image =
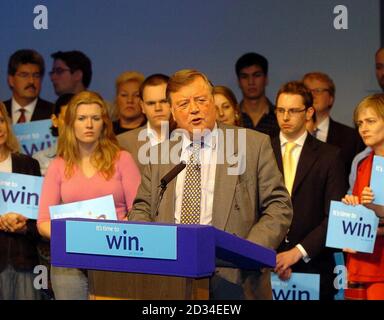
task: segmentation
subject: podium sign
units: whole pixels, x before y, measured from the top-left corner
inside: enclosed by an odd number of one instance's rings
[[[97,221],[89,221],[82,223],[75,221],[66,221],[66,251],[69,253],[75,253],[92,254],[113,256],[151,258],[176,260],[176,245],[177,239],[175,226],[134,225],[123,223],[109,223]]]

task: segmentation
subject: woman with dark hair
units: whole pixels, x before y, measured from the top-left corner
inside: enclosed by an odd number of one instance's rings
[[[34,288],[33,281],[35,276],[33,272],[34,267],[39,264],[38,256],[36,246],[40,238],[36,226],[36,220],[29,219],[22,215],[22,213],[10,212],[6,213],[0,213],[0,299],[10,300],[41,299],[40,291]],[[40,170],[38,162],[28,156],[19,153],[19,145],[17,140],[11,129],[10,119],[7,116],[5,105],[0,102],[0,172],[15,173],[40,176]]]
[[[114,199],[118,220],[124,220],[132,206],[140,180],[140,174],[131,155],[127,152],[120,150],[112,128],[112,123],[108,115],[107,106],[104,100],[95,92],[84,91],[75,95],[70,101],[65,114],[63,129],[59,136],[58,143],[57,157],[51,162],[44,180],[39,210],[38,229],[41,235],[50,240],[51,235],[51,228],[49,210],[50,206],[66,203],[82,201],[112,194]],[[52,286],[56,299],[71,299],[82,300],[88,298],[88,279],[84,270],[57,267],[51,266],[51,273]]]
[[[57,99],[54,106],[54,112],[51,116],[52,125],[51,128],[51,133],[54,138],[59,136],[64,119],[66,109],[69,102],[74,95],[75,94],[64,94]],[[42,176],[45,176],[46,171],[48,167],[52,160],[56,157],[57,149],[57,142],[55,144],[48,148],[42,150],[34,154],[33,157],[35,159],[39,162]]]

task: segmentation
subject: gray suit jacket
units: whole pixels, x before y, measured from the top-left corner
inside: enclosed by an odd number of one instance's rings
[[[140,127],[126,132],[121,134],[117,135],[117,139],[120,146],[131,154],[135,162],[139,169],[140,173],[142,173],[145,166],[145,164],[142,164],[138,159],[138,155],[140,147],[149,142],[149,138],[148,137],[143,141],[139,141],[138,137],[141,130],[147,130],[147,125],[145,125]]]
[[[212,225],[219,229],[236,235],[263,246],[276,249],[287,233],[292,217],[292,206],[289,195],[284,185],[282,176],[278,168],[268,136],[252,130],[246,129],[246,141],[239,141],[242,146],[246,143],[244,159],[246,165],[244,173],[237,175],[229,175],[227,169],[233,167],[231,158],[239,156],[239,146],[237,142],[239,128],[225,125],[217,125],[224,133],[224,143],[219,141],[217,145],[219,155],[223,151],[225,156],[227,143],[226,136],[228,128],[235,132],[233,153],[226,157],[223,164],[218,163],[216,169],[212,217]],[[142,180],[129,219],[135,221],[150,221],[170,223],[174,223],[175,199],[175,190],[176,178],[169,183],[158,211],[158,215],[155,214],[158,197],[160,179],[173,168],[175,164],[150,164],[145,167],[142,176]],[[243,284],[244,292],[247,298],[259,298],[266,299],[271,298],[271,291],[268,271],[252,272],[241,280],[239,270],[227,268],[218,271],[222,277],[229,281]],[[170,142],[171,147],[177,142]]]

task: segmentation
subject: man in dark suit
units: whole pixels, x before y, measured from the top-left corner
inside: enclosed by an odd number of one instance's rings
[[[34,50],[26,49],[16,51],[10,58],[8,65],[8,84],[12,91],[12,98],[4,102],[8,114],[12,120],[12,123],[21,123],[39,120],[50,119],[53,109],[53,104],[44,100],[39,97],[41,85],[45,70],[44,61],[41,55]]]
[[[333,299],[333,294],[334,264],[332,251],[325,246],[329,206],[331,200],[340,200],[346,189],[344,177],[344,167],[340,157],[340,152],[338,148],[322,142],[311,136],[306,130],[306,122],[310,120],[314,112],[312,95],[302,82],[290,82],[282,86],[277,95],[276,106],[276,112],[281,134],[272,140],[272,145],[280,171],[284,174],[286,186],[291,195],[293,207],[293,220],[286,238],[280,245],[278,250],[276,270],[281,279],[289,278],[292,271],[297,272],[315,273],[320,274],[320,299]]]
[[[194,223],[210,225],[258,244],[275,249],[283,239],[288,229],[292,216],[291,202],[275,160],[268,136],[252,130],[216,124],[216,113],[211,84],[204,74],[195,70],[182,70],[177,72],[170,78],[167,88],[167,97],[171,104],[172,115],[181,131],[180,141],[172,139],[161,144],[159,148],[164,156],[164,151],[175,161],[156,161],[151,161],[144,169],[140,186],[129,219],[135,221],[149,221],[173,223],[189,223],[191,217],[197,218]],[[272,295],[269,270],[254,271],[241,274],[237,268],[222,268],[217,270],[211,282],[211,298],[254,299],[271,299]],[[181,160],[187,160],[187,167],[169,184],[156,215],[158,187],[161,178]],[[199,173],[200,179],[190,179],[190,173]],[[193,185],[188,184],[193,181],[201,181]],[[231,133],[235,134],[230,138],[226,136]],[[243,137],[240,142],[238,136]]]
[[[334,103],[335,97],[335,86],[333,80],[326,74],[319,72],[312,72],[304,75],[303,80],[304,84],[312,93],[314,102],[313,106],[316,112],[316,124],[315,122],[316,132],[315,136],[319,140],[334,145],[340,148],[341,152],[341,156],[344,162],[345,168],[345,179],[347,181],[351,166],[354,156],[364,149],[364,145],[359,134],[356,130],[341,123],[334,121],[330,116],[331,109]]]

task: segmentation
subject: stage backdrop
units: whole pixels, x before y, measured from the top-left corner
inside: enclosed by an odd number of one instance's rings
[[[163,1],[153,0],[56,0],[52,1],[34,0],[1,0],[0,37],[1,41],[0,60],[0,99],[7,99],[10,95],[6,80],[7,61],[10,54],[19,48],[35,48],[45,57],[48,72],[52,64],[51,53],[60,50],[81,49],[93,60],[94,74],[90,89],[98,91],[108,100],[112,100],[114,95],[114,80],[121,71],[138,70],[146,75],[159,72],[170,74],[181,68],[196,68],[206,73],[214,84],[222,84],[231,87],[240,99],[240,92],[237,86],[234,68],[235,60],[244,52],[255,51],[266,56],[270,61],[269,85],[267,94],[273,102],[280,84],[287,81],[300,78],[305,72],[319,70],[328,73],[336,82],[336,100],[333,112],[334,119],[352,125],[352,111],[361,98],[379,89],[374,74],[374,54],[380,43],[380,33],[379,0],[287,0],[167,0]],[[35,29],[34,21],[37,16],[33,11],[37,5],[44,5],[47,10],[47,29]],[[51,100],[56,99],[49,78],[45,75],[41,97]],[[343,13],[337,9],[337,5],[343,5]]]

